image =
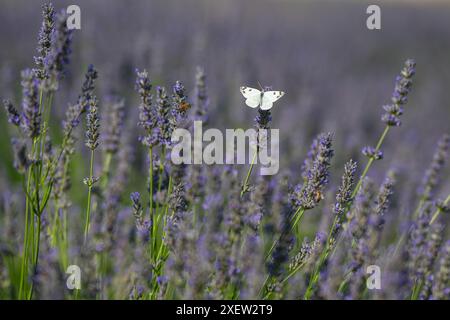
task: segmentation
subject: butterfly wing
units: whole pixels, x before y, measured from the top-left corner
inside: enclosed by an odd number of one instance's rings
[[[285,92],[279,91],[267,91],[265,92],[264,92],[261,104],[261,109],[264,110],[268,110],[272,108],[274,102],[281,98],[281,97],[285,95]]]
[[[257,89],[244,86],[240,88],[240,90],[242,94],[246,99],[245,103],[250,107],[253,108],[257,108],[261,103],[261,91]]]

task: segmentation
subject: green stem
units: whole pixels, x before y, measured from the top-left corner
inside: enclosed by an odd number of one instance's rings
[[[154,254],[153,251],[154,242],[155,240],[153,235],[154,235],[155,226],[154,226],[153,205],[153,147],[150,147],[149,150],[149,205],[150,227],[150,256],[153,263],[153,258],[152,258]]]
[[[305,209],[301,207],[299,207],[294,214],[291,219],[291,226],[290,231],[294,230],[295,228],[302,218],[305,211]],[[266,256],[266,261],[269,259],[272,252],[279,241],[282,235],[280,235],[280,237],[275,241],[273,243]]]
[[[351,197],[354,198],[359,190],[370,168],[374,161],[374,158],[370,158],[364,169],[362,174],[355,188],[352,193]],[[375,148],[375,152],[379,151],[386,137],[386,136],[390,129],[390,126],[387,125],[379,139]]]
[[[251,164],[246,176],[246,177],[243,183],[240,196],[243,197],[243,196],[248,190],[248,182],[252,172],[256,159],[257,153],[259,152],[255,151],[254,155],[253,155]]]
[[[89,176],[88,185],[88,197],[87,202],[86,217],[84,233],[84,239],[85,243],[86,243],[89,230],[90,219],[91,201],[91,197],[93,181],[93,173],[94,155],[94,151],[95,150],[91,149],[90,166]]]
[[[108,152],[107,151],[105,158],[103,168],[103,177],[104,177],[102,181],[102,190],[106,190],[105,189],[108,185],[109,178],[110,174],[109,174],[111,163],[112,157],[112,153]]]
[[[439,215],[442,211],[442,209],[440,208],[438,208],[433,215],[431,220],[430,221],[429,225],[433,224],[436,219],[437,219]],[[447,205],[450,200],[450,193],[445,200],[443,204],[444,206]]]
[[[321,270],[323,265],[328,257],[328,256],[332,249],[331,244],[332,246],[332,234],[339,220],[339,217],[336,215],[332,225],[328,234],[327,239],[324,250],[322,252],[319,258],[318,264],[316,266],[308,284],[308,286],[307,290],[305,294],[305,299],[309,299],[312,293],[312,291],[314,287],[317,283],[319,279]]]
[[[28,169],[27,179],[26,194],[25,220],[24,240],[23,247],[23,256],[21,270],[21,275],[19,289],[19,299],[23,299],[23,294],[25,283],[25,279],[27,278],[28,264],[29,240],[30,227],[30,223],[33,223],[33,215],[31,210],[30,212],[30,198],[28,195],[30,194],[31,186],[32,173],[33,167],[33,162]],[[36,145],[36,138],[33,142],[31,154],[33,155],[35,151]]]

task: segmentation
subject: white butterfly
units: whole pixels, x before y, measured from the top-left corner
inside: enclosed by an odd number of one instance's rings
[[[272,108],[274,102],[281,98],[286,93],[282,91],[261,91],[257,89],[243,86],[239,90],[246,99],[245,103],[252,108],[257,108],[258,106],[263,110],[268,110]]]

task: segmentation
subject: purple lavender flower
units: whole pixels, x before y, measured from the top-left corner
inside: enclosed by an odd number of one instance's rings
[[[51,48],[44,60],[45,74],[49,76],[48,83],[45,84],[46,89],[53,90],[57,90],[58,86],[58,81],[64,74],[65,66],[69,64],[69,57],[71,53],[71,47],[73,31],[68,29],[66,24],[67,16],[64,10],[55,15],[55,27],[52,32],[51,43]]]
[[[384,214],[387,212],[393,192],[393,188],[395,181],[395,176],[394,172],[389,172],[388,176],[385,179],[380,188],[376,201],[376,205],[374,211],[374,222],[376,229],[382,229],[385,222]]]
[[[98,77],[98,73],[97,71],[91,63],[88,67],[83,84],[82,83],[81,93],[79,97],[78,98],[78,105],[79,103],[81,113],[83,113],[87,111],[89,105],[89,101],[91,100],[95,86],[95,81]]]
[[[207,112],[208,112],[209,100],[206,85],[206,76],[203,70],[198,67],[196,72],[195,93],[196,100],[195,101],[195,109],[193,115],[194,120],[198,120],[203,121],[204,126],[207,122],[208,117]]]
[[[132,194],[131,192],[130,198],[132,202],[133,209],[133,213],[137,220],[138,221],[142,222],[143,207],[142,206],[140,194],[139,192],[133,192]]]
[[[412,228],[407,249],[408,255],[409,276],[411,281],[415,286],[423,284],[432,269],[442,242],[442,235],[443,228],[440,223],[435,223],[430,228],[429,221],[430,223],[431,205],[427,202],[422,208],[418,217],[414,222]]]
[[[106,130],[104,139],[104,143],[105,151],[109,153],[113,154],[117,153],[120,139],[123,128],[124,120],[125,113],[124,112],[125,107],[124,100],[117,98],[113,98],[113,101],[110,101],[107,106],[107,112],[106,116],[107,122]]]
[[[391,98],[392,104],[383,106],[383,108],[386,112],[382,116],[381,120],[389,126],[400,126],[401,124],[400,117],[403,113],[402,105],[406,104],[407,100],[407,96],[411,90],[412,82],[412,78],[415,73],[415,68],[416,64],[414,60],[409,59],[405,63],[403,68],[401,71],[401,75],[396,78],[395,84],[395,88]]]
[[[432,299],[448,299],[450,296],[450,287],[449,283],[450,279],[450,240],[445,243],[442,251],[442,255],[436,276],[434,282],[432,290]]]
[[[272,119],[271,113],[270,110],[266,110],[258,109],[258,114],[255,119],[257,129],[269,129],[270,127],[270,123]]]
[[[329,180],[329,173],[330,161],[334,154],[332,147],[332,133],[320,134],[316,142],[315,140],[311,148],[312,161],[308,160],[304,166],[305,171],[302,175],[304,179],[303,185],[297,185],[294,189],[290,197],[295,208],[312,209],[322,200],[322,193]]]
[[[186,118],[187,111],[190,109],[190,105],[187,100],[187,96],[185,92],[186,91],[184,85],[180,81],[176,81],[173,87],[172,104],[172,108],[171,112],[172,114],[171,123],[174,128],[182,126],[183,122]]]
[[[426,172],[424,177],[422,189],[421,193],[421,197],[422,201],[428,201],[432,199],[433,195],[441,180],[441,172],[443,168],[448,157],[450,146],[450,134],[444,134],[438,143],[437,149],[434,155],[430,166]]]
[[[170,122],[171,112],[171,107],[169,99],[166,92],[165,88],[161,87],[157,87],[157,97],[156,101],[157,115],[156,123],[157,122],[160,144],[167,146],[171,146],[171,136],[174,128]]]
[[[3,102],[6,113],[7,114],[8,122],[16,126],[20,126],[21,120],[21,116],[18,110],[15,108],[10,100],[4,100]]]
[[[27,152],[26,144],[23,140],[12,138],[11,143],[13,148],[14,160],[14,166],[19,173],[25,173],[28,168],[30,164],[30,160],[28,159]]]
[[[66,112],[66,118],[63,122],[64,135],[67,136],[71,134],[72,130],[78,126],[80,122],[81,110],[81,108],[79,104],[69,104],[69,105]]]
[[[136,70],[137,75],[135,88],[138,92],[140,97],[139,114],[139,124],[144,130],[146,134],[145,136],[140,138],[140,139],[145,146],[151,147],[157,145],[159,141],[159,134],[156,110],[153,105],[152,100],[152,96],[151,92],[152,86],[146,70],[142,71]]]
[[[22,126],[24,130],[29,137],[33,139],[39,136],[41,131],[41,115],[39,110],[38,89],[38,81],[35,76],[35,75],[30,69],[26,69],[21,73],[22,79],[22,83],[21,81],[23,98],[22,103],[22,111],[23,109],[22,120],[23,118]]]
[[[346,210],[351,201],[353,200],[351,196],[353,188],[354,182],[354,178],[357,166],[356,162],[349,160],[344,167],[344,172],[338,192],[336,196],[336,200],[335,204],[333,208],[333,212],[335,216],[335,223],[331,232],[330,242],[334,242],[337,236],[341,229]]]
[[[89,149],[94,150],[98,147],[99,143],[99,135],[100,121],[98,113],[98,101],[95,96],[90,99],[89,105],[89,110],[87,116],[87,120],[86,141],[86,145]]]
[[[362,149],[363,156],[364,155],[368,157],[368,158],[376,160],[380,160],[383,159],[383,152],[380,150],[374,149],[376,148],[369,146],[367,146]]]
[[[37,47],[38,56],[34,56],[35,63],[37,68],[34,71],[38,79],[43,80],[49,76],[45,72],[45,66],[44,62],[46,59],[51,49],[52,40],[51,38],[54,31],[54,8],[51,3],[47,3],[42,6],[42,13],[43,19],[41,27],[38,38],[38,49]]]

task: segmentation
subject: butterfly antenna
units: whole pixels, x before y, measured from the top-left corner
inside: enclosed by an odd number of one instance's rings
[[[262,91],[264,91],[264,89],[260,82],[258,80],[257,82]]]

